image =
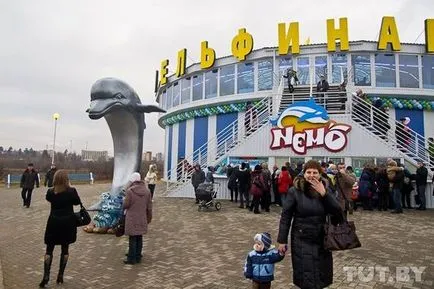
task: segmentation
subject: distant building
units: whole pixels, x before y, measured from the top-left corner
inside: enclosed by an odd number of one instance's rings
[[[108,160],[108,151],[98,151],[82,150],[81,153],[82,160],[87,161],[97,161],[101,159],[102,157],[104,160]]]
[[[143,157],[144,159],[144,161],[148,162],[152,161],[152,152],[150,151],[146,151],[148,152],[145,152]]]
[[[156,158],[156,162],[162,162],[163,160],[163,155],[160,151],[159,153],[156,153],[155,160]]]

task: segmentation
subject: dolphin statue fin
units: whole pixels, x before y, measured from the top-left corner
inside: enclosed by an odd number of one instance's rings
[[[166,112],[166,111],[159,107],[154,105],[137,105],[136,107],[136,111],[138,112],[145,113],[158,112],[162,112],[162,113]]]

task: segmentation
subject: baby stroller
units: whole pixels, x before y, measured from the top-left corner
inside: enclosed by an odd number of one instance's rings
[[[216,186],[217,188],[219,184],[207,183],[203,183],[198,185],[197,192],[197,197],[199,201],[198,210],[199,211],[203,208],[209,208],[213,206],[215,206],[216,210],[220,210],[221,208],[221,203],[217,201],[215,201],[215,199],[217,195],[217,191]]]

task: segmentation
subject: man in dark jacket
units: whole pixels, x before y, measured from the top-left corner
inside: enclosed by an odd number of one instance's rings
[[[196,199],[196,204],[200,203],[197,197],[197,189],[199,185],[200,184],[205,182],[205,174],[200,165],[198,164],[197,163],[194,167],[194,171],[191,178],[191,182],[194,188],[195,195]]]
[[[29,163],[27,168],[24,172],[21,178],[20,186],[22,189],[21,195],[22,195],[23,202],[23,206],[29,208],[31,201],[32,192],[36,182],[36,185],[39,189],[39,182],[38,173],[34,170],[33,165],[32,163]]]
[[[412,184],[411,181],[413,177],[409,170],[407,168],[403,168],[404,175],[404,179],[403,186],[401,192],[401,196],[402,204],[403,208],[412,209],[411,202],[411,193],[414,189]]]
[[[244,162],[242,162],[240,170],[236,171],[237,175],[238,183],[238,188],[240,196],[240,204],[239,208],[244,208],[244,202],[246,202],[246,208],[250,208],[249,203],[249,196],[250,180],[251,180],[250,176],[250,172],[248,168],[248,164]]]
[[[415,180],[416,178],[416,184],[417,194],[419,195],[420,201],[420,206],[416,209],[421,210],[426,210],[426,201],[425,194],[427,182],[428,175],[428,171],[423,162],[419,160],[418,164],[418,168],[416,171],[416,175]]]
[[[378,191],[378,207],[379,211],[383,211],[381,210],[387,211],[389,206],[389,180],[388,178],[385,164],[384,164],[379,165],[379,166],[375,176],[375,181],[377,185]]]
[[[379,136],[383,139],[387,139],[387,133],[390,128],[390,126],[388,122],[388,114],[383,106],[383,101],[379,98],[377,99],[376,99],[373,105],[378,109],[373,109],[373,121],[374,133]]]
[[[53,183],[54,175],[57,170],[57,169],[55,165],[56,164],[52,164],[50,169],[46,174],[44,184],[45,188],[48,185],[49,188],[53,187]]]
[[[294,92],[294,88],[293,84],[297,84],[299,80],[298,81],[297,72],[292,69],[293,68],[288,68],[286,72],[286,75],[283,75],[284,78],[287,78],[288,88],[289,92],[292,93]]]
[[[317,92],[318,92],[317,96],[319,101],[317,101],[321,104],[325,103],[325,94],[328,90],[329,88],[329,84],[326,79],[324,74],[320,76],[320,80],[317,84]]]

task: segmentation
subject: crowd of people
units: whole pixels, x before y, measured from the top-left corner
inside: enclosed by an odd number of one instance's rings
[[[230,164],[226,167],[226,173],[228,180],[228,188],[230,192],[230,202],[240,203],[238,208],[246,208],[258,215],[261,213],[260,207],[264,212],[270,212],[270,205],[273,203],[278,206],[282,206],[288,197],[288,192],[294,183],[294,179],[302,174],[304,164],[301,162],[294,167],[288,162],[280,168],[276,164],[270,172],[267,163],[257,164],[252,171],[248,163],[244,162],[238,166],[234,166]],[[327,186],[331,188],[336,195],[344,210],[348,210],[345,207],[343,193],[350,199],[354,184],[356,179],[353,173],[349,173],[347,169],[351,170],[351,166],[346,169],[343,163],[337,165],[324,163],[320,174],[328,181]],[[206,182],[215,182],[208,177],[212,176],[213,168],[209,166],[207,176],[198,163],[194,167],[194,171],[191,178],[191,182],[196,194],[199,184]],[[196,197],[196,203],[200,202]]]
[[[361,204],[364,210],[371,210],[375,209],[387,211],[388,209],[392,209],[391,213],[403,213],[403,208],[408,209],[412,209],[411,200],[411,193],[414,189],[416,192],[415,197],[416,209],[421,210],[426,210],[425,192],[428,178],[428,170],[423,162],[419,160],[416,171],[413,175],[402,165],[393,160],[388,160],[386,164],[379,164],[377,167],[370,163],[365,164],[359,180],[358,200]],[[357,202],[355,207],[357,209]]]
[[[414,188],[417,192],[418,210],[426,210],[425,194],[428,172],[423,162],[419,162],[416,172],[412,174],[405,168],[390,158],[387,163],[376,166],[370,163],[366,163],[358,181],[351,167],[341,163],[310,161],[304,163],[300,162],[293,166],[288,162],[282,167],[273,166],[270,172],[267,163],[257,164],[252,171],[248,163],[243,163],[239,166],[227,165],[226,171],[231,198],[230,202],[240,203],[239,208],[247,208],[254,213],[269,212],[272,201],[282,209],[276,247],[272,245],[271,235],[265,232],[254,235],[254,249],[247,255],[244,270],[245,277],[251,279],[253,288],[270,288],[274,277],[274,263],[281,261],[289,249],[291,253],[294,284],[302,288],[323,288],[332,284],[333,274],[333,265],[332,252],[323,248],[324,230],[327,215],[334,222],[346,221],[349,215],[360,206],[365,210],[385,210],[392,209],[392,213],[402,213],[404,208],[411,208],[410,193]],[[46,248],[44,259],[44,275],[39,287],[43,288],[48,284],[54,248],[58,244],[61,248],[59,268],[56,283],[62,284],[65,270],[69,257],[69,246],[77,240],[76,218],[73,207],[82,203],[76,189],[70,185],[67,171],[58,169],[53,165],[47,173],[44,184],[48,187],[46,198],[51,207],[44,237]],[[127,183],[123,208],[125,216],[125,235],[129,236],[129,245],[124,264],[133,264],[140,263],[142,257],[143,235],[147,233],[148,225],[152,220],[152,200],[157,178],[156,167],[151,164],[144,180],[137,171],[131,175]],[[214,167],[209,167],[206,174],[199,165],[195,165],[191,181],[195,192],[200,183],[214,183]],[[31,193],[34,185],[40,185],[33,164],[29,164],[22,177],[22,188]],[[30,206],[30,200],[27,196],[22,200],[25,207]],[[291,244],[287,246],[290,235]]]

